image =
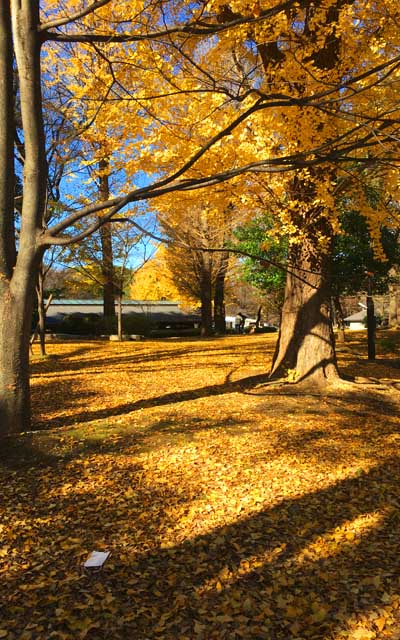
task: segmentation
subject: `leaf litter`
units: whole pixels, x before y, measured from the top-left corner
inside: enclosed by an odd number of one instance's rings
[[[275,343],[271,335],[206,340],[171,340],[136,343],[82,343],[49,345],[49,359],[32,358],[34,432],[4,443],[0,466],[2,493],[0,535],[0,637],[8,640],[87,639],[185,640],[384,639],[400,638],[399,404],[396,386],[400,377],[395,353],[372,365],[363,358],[364,341],[356,336],[340,357],[343,372],[376,380],[374,384],[321,396],[298,394],[295,388],[270,389],[265,375]],[[89,573],[81,567],[93,549],[112,552],[100,572]]]

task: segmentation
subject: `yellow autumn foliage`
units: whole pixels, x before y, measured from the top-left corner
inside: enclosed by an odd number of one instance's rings
[[[174,281],[173,275],[168,267],[165,257],[165,251],[164,247],[160,247],[152,258],[142,267],[136,272],[132,283],[129,290],[129,296],[131,299],[144,300],[169,300],[178,301],[183,308],[192,308],[197,305],[198,301],[195,297],[190,297],[177,287]]]
[[[334,0],[312,5],[294,3],[289,9],[278,9],[272,0],[250,3],[245,0],[214,0],[207,4],[205,19],[210,25],[233,21],[232,26],[211,37],[169,34],[169,40],[140,38],[132,43],[103,42],[95,47],[81,41],[70,46],[68,54],[59,58],[54,43],[47,44],[49,84],[60,82],[60,76],[74,98],[68,104],[69,118],[80,122],[81,134],[89,156],[82,163],[91,166],[102,156],[109,158],[111,172],[124,171],[123,192],[139,185],[143,171],[150,180],[168,176],[172,184],[202,178],[208,190],[200,194],[189,189],[179,196],[187,204],[186,220],[200,196],[203,207],[221,213],[229,205],[233,225],[256,214],[261,206],[275,215],[276,233],[288,236],[290,244],[301,244],[311,231],[323,251],[331,234],[340,232],[338,197],[344,194],[366,218],[379,255],[379,229],[399,196],[398,170],[386,162],[379,170],[378,190],[390,192],[390,199],[381,198],[373,207],[365,196],[365,185],[375,178],[377,162],[397,149],[397,123],[399,115],[397,50],[398,32],[396,0],[339,4]],[[160,4],[111,1],[78,21],[83,34],[123,32],[130,37],[158,31],[166,17]],[[169,2],[167,19],[171,24],[198,19],[202,9],[179,2]],[[156,202],[162,218],[167,210],[170,225],[175,215],[179,226],[183,211],[172,192]],[[207,177],[248,165],[253,171],[235,176],[228,184],[208,186]],[[295,174],[284,172],[284,157],[297,159],[299,166]],[[68,0],[66,6],[71,13],[81,6],[77,0]],[[48,0],[47,12],[56,12],[55,3]],[[326,163],[313,167],[319,156],[326,157]]]

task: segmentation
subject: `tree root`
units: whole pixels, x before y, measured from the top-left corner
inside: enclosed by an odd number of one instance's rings
[[[371,377],[357,376],[353,378],[341,377],[322,380],[313,380],[304,379],[300,381],[289,381],[283,378],[273,379],[267,382],[261,383],[252,389],[253,393],[261,395],[272,393],[277,393],[280,395],[321,397],[341,393],[353,393],[357,394],[362,391],[395,391],[400,392],[400,382],[395,380],[391,382],[388,380],[383,381],[377,378]]]

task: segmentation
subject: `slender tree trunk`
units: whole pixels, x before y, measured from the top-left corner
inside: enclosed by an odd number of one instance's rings
[[[343,343],[345,342],[345,326],[343,309],[341,303],[339,296],[335,296],[333,300],[333,305],[334,305],[337,317],[338,335],[338,342]]]
[[[214,294],[214,320],[215,330],[217,334],[222,335],[226,334],[225,305],[225,279],[228,266],[229,254],[224,252],[220,257],[220,265],[216,276]]]
[[[257,314],[255,326],[255,327],[257,330],[260,326],[262,314],[262,305],[260,305],[258,309]]]
[[[202,262],[201,266],[200,283],[201,311],[201,335],[206,337],[212,335],[212,258],[204,252],[201,258]]]
[[[43,303],[43,309],[44,329],[44,333],[45,331],[45,324],[47,311],[51,303],[53,298],[53,294],[50,294],[50,295],[45,305]],[[31,337],[30,342],[31,347],[39,333],[40,329],[39,324],[40,326],[40,318],[39,321],[34,332]],[[45,332],[44,334],[44,345],[45,343]],[[41,352],[41,355],[46,355],[45,353]]]
[[[38,331],[40,347],[40,355],[44,356],[46,355],[45,336],[45,326],[46,314],[44,296],[44,275],[42,269],[39,269],[38,280],[36,287],[36,291],[38,304]]]
[[[398,289],[396,293],[395,301],[397,320],[396,326],[399,327],[400,327],[400,290]]]
[[[5,281],[12,277],[16,261],[15,231],[14,198],[15,177],[14,172],[14,141],[15,119],[13,92],[13,52],[11,26],[10,6],[9,2],[0,2],[0,145],[0,280],[0,291]]]
[[[113,257],[112,236],[110,224],[106,224],[101,227],[100,231],[102,251],[102,265],[103,287],[103,307],[105,317],[115,317],[115,297],[114,276]]]
[[[123,330],[122,321],[122,297],[121,292],[118,296],[117,307],[117,329],[118,341],[122,341]]]
[[[115,287],[114,283],[115,277],[114,271],[113,250],[111,223],[106,223],[100,229],[100,235],[102,256],[101,267],[103,283],[103,309],[104,317],[111,325],[115,320]],[[109,167],[108,159],[103,159],[99,161],[99,168],[101,172],[100,181],[100,196],[101,200],[105,200],[109,199],[109,177],[108,173]]]
[[[400,305],[399,307],[400,299],[400,288],[398,284],[393,284],[393,283],[389,285],[389,297],[388,320],[388,326],[391,328],[397,328],[400,324]]]
[[[323,388],[328,381],[339,378],[334,345],[334,338],[331,324],[329,302],[329,292],[327,280],[329,257],[320,255],[319,249],[314,241],[311,233],[306,241],[292,247],[289,258],[290,270],[287,277],[279,336],[271,372],[272,378],[286,378],[293,382],[308,381]]]

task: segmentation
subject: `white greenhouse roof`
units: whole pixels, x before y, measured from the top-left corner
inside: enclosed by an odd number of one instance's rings
[[[344,317],[344,321],[349,322],[363,322],[365,319],[367,314],[366,309],[364,309],[351,315],[345,318]]]

